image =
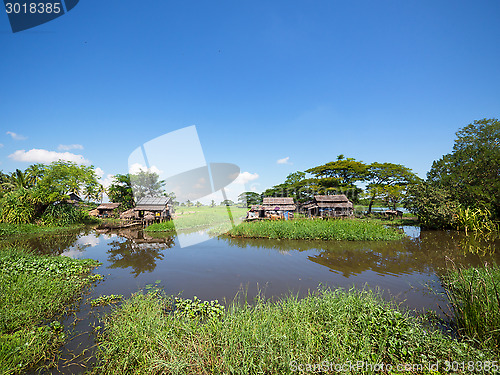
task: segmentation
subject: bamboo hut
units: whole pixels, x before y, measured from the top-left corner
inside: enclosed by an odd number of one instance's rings
[[[294,202],[293,198],[287,197],[282,198],[268,197],[264,197],[262,205],[252,205],[247,215],[247,219],[261,218],[272,217],[277,216],[281,218],[287,219],[293,217],[292,212],[296,210],[297,206]]]
[[[349,217],[353,215],[353,205],[345,195],[318,195],[314,196],[313,200],[302,205],[301,210],[305,214],[310,217]]]
[[[147,222],[152,219],[147,215],[152,215],[154,221],[162,221],[170,219],[172,213],[171,198],[167,197],[144,197],[139,200],[136,205],[134,209],[136,219],[146,219],[146,216],[148,216]]]
[[[108,217],[113,216],[116,211],[116,209],[122,204],[120,203],[106,203],[102,204],[96,208],[98,212],[98,216],[103,217]]]

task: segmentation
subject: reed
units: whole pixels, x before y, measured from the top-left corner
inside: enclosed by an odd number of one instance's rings
[[[353,219],[340,220],[302,219],[286,220],[246,222],[239,225],[232,229],[227,233],[231,236],[257,238],[284,239],[309,240],[358,240],[362,241],[369,240],[397,240],[403,238],[404,234],[394,228],[389,228],[378,222]]]
[[[442,280],[451,304],[455,322],[462,337],[470,338],[476,341],[479,346],[492,349],[500,354],[500,269],[498,265],[466,268],[462,269],[453,265],[443,277]]]
[[[104,331],[98,341],[97,365],[94,370],[95,374],[285,374],[320,372],[318,366],[326,361],[331,365],[362,362],[368,364],[384,363],[394,366],[415,363],[423,367],[409,373],[422,373],[431,364],[440,363],[440,368],[444,367],[444,361],[488,360],[492,356],[465,343],[458,342],[424,325],[420,320],[382,300],[378,294],[365,290],[321,289],[301,299],[293,295],[273,301],[258,297],[251,307],[242,300],[233,302],[221,315],[215,314],[209,319],[192,318],[189,314],[172,313],[173,298],[160,297],[156,294],[135,294],[107,317]],[[325,371],[320,373],[381,373],[372,368],[365,367],[344,371]]]

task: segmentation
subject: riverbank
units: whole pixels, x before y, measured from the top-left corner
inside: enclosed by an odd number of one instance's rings
[[[5,237],[10,236],[35,234],[33,235],[42,234],[55,234],[59,232],[72,231],[99,224],[101,222],[99,219],[95,219],[95,221],[90,223],[79,223],[68,225],[51,225],[29,224],[16,224],[0,223],[0,237]]]
[[[296,219],[292,220],[269,220],[249,222],[244,222],[228,231],[228,236],[238,237],[280,239],[323,240],[357,240],[361,241],[372,240],[396,240],[404,238],[404,234],[394,228],[388,228],[383,224],[375,221],[358,219],[330,220],[313,219]]]
[[[64,343],[65,337],[62,325],[55,319],[66,311],[79,296],[83,288],[99,277],[89,272],[100,263],[92,260],[77,260],[66,257],[42,256],[34,255],[18,248],[0,249],[0,374],[20,373],[36,364],[45,362],[44,366],[49,366],[56,363],[59,347]]]
[[[234,302],[226,309],[221,309],[216,302],[206,303],[160,296],[158,292],[134,295],[107,317],[104,331],[99,338],[97,360],[93,374],[105,374],[133,373],[138,374],[287,374],[319,371],[321,364],[328,363],[327,373],[334,372],[342,365],[361,363],[368,367],[352,369],[345,373],[372,373],[379,371],[369,367],[377,365],[391,366],[395,372],[400,367],[408,373],[426,373],[431,366],[442,371],[446,369],[446,361],[469,362],[494,360],[492,352],[477,349],[465,342],[460,342],[431,327],[429,323],[414,317],[382,299],[374,292],[363,290],[331,290],[322,288],[302,299],[292,296],[273,301],[257,298],[252,306],[241,300]],[[407,364],[418,366],[408,371]]]

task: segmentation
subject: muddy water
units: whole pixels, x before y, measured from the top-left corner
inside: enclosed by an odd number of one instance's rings
[[[450,262],[466,265],[500,262],[500,242],[478,243],[456,232],[422,231],[414,227],[405,227],[405,231],[409,237],[401,241],[361,242],[299,241],[227,238],[215,238],[191,247],[179,248],[176,236],[150,235],[138,230],[86,231],[61,235],[14,239],[17,245],[30,248],[40,253],[69,256],[75,258],[93,258],[103,263],[96,271],[106,278],[90,290],[74,313],[67,316],[64,322],[67,328],[73,330],[71,339],[65,347],[60,367],[52,373],[82,373],[92,365],[94,338],[92,327],[102,324],[100,318],[109,308],[90,308],[88,301],[104,294],[123,294],[125,298],[150,284],[157,284],[168,294],[181,294],[189,299],[195,295],[202,299],[232,300],[239,291],[246,290],[250,299],[259,291],[269,298],[292,292],[302,296],[322,283],[334,287],[362,287],[381,288],[386,299],[393,299],[410,309],[424,310],[431,309],[439,313],[447,307],[438,276]],[[206,233],[191,233],[186,236],[206,236]],[[4,240],[0,246],[6,246],[8,242]]]

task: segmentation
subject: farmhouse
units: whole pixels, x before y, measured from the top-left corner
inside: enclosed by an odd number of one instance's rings
[[[171,198],[169,197],[144,197],[139,200],[136,205],[134,209],[135,217],[139,219],[140,218],[144,218],[148,220],[157,220],[162,221],[170,218],[172,213]]]
[[[262,205],[253,205],[247,215],[247,218],[259,218],[269,217],[272,215],[277,215],[286,219],[290,218],[290,213],[296,210],[297,207],[293,199],[288,197],[284,198],[264,197]]]
[[[122,203],[105,203],[103,204],[102,204],[96,208],[98,216],[104,217],[108,217],[113,216],[113,215],[115,211],[121,204]]]
[[[316,195],[312,201],[308,202],[301,206],[301,211],[309,217],[348,217],[353,215],[353,205],[345,195]]]

